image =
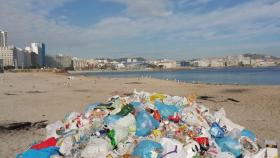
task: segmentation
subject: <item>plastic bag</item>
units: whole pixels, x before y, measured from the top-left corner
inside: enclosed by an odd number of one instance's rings
[[[249,155],[250,156],[254,155],[259,151],[259,147],[258,144],[249,138],[244,136],[241,136],[240,141],[239,139],[241,146],[242,150],[245,155]]]
[[[102,103],[98,102],[93,104],[88,104],[85,109],[85,113],[89,112],[93,110]]]
[[[116,113],[116,115],[123,116],[125,116],[132,112],[134,112],[135,109],[134,108],[132,105],[128,104],[129,105],[125,105],[124,108],[123,106],[120,112]]]
[[[166,119],[170,116],[171,116],[175,115],[173,114],[179,111],[178,110],[177,107],[172,105],[168,105],[161,103],[157,101],[155,103],[156,108],[159,112],[162,118]]]
[[[60,152],[61,153],[66,156],[69,156],[71,154],[71,150],[73,147],[73,142],[74,144],[73,139],[72,137],[65,137],[67,138],[63,138],[65,139],[63,140],[59,150]]]
[[[241,131],[238,129],[235,128],[231,130],[227,135],[233,139],[238,140],[239,140],[239,139],[241,136]]]
[[[83,151],[82,150],[81,157],[88,158],[98,157],[98,155],[102,155],[106,156],[110,149],[111,149],[109,144],[108,141],[105,140],[101,138],[94,138],[90,140],[90,141]]]
[[[215,141],[219,147],[220,147],[222,152],[229,152],[235,156],[235,157],[239,157],[241,154],[241,146],[239,142],[238,141],[227,136],[226,136],[222,138],[216,138]]]
[[[166,95],[156,93],[156,94],[151,95],[150,97],[150,101],[153,102],[157,100],[160,100],[162,102],[164,101],[162,100],[168,96],[164,96]]]
[[[118,128],[114,128],[115,132],[115,137],[117,145],[118,143],[125,140],[128,136],[128,129],[127,128],[117,127]]]
[[[163,148],[162,157],[167,158],[186,158],[187,156],[187,152],[186,154],[185,150],[180,142],[175,139],[166,138],[162,138],[159,143],[161,144]]]
[[[211,128],[209,132],[212,136],[216,138],[220,138],[224,137],[224,132],[223,128],[221,128],[219,124],[215,122],[213,123],[212,124]]]
[[[144,140],[142,141],[135,147],[133,152],[133,156],[138,156],[142,158],[158,158],[161,154],[163,150],[163,149],[162,145],[156,142],[149,140]]]
[[[53,155],[59,155],[59,147],[47,147],[49,148],[45,148],[40,150],[32,149],[30,149],[21,154],[19,154],[15,157],[18,158],[49,158]]]
[[[189,125],[196,126],[202,126],[203,124],[207,124],[205,123],[204,123],[202,119],[199,117],[193,112],[187,112],[189,113],[182,114],[182,120]]]
[[[56,130],[59,129],[64,126],[62,122],[63,121],[57,121],[54,123],[50,124],[46,126],[46,137],[48,138],[53,137],[58,138],[59,136],[58,134],[57,136]]]
[[[241,136],[247,137],[251,139],[252,141],[256,142],[257,141],[256,137],[254,133],[247,129],[243,129],[241,132]]]
[[[136,135],[139,136],[145,136],[149,135],[152,131],[154,129],[158,128],[159,126],[159,122],[156,120],[150,115],[145,111],[143,111],[145,110],[141,111],[137,114],[136,119]]]
[[[235,128],[240,130],[241,132],[244,128],[244,127],[234,123],[230,120],[227,118],[226,117],[226,113],[224,109],[225,108],[221,108],[220,110],[215,112],[214,115],[215,118],[217,119],[216,122],[219,122],[221,126],[225,126],[228,131],[230,131]]]
[[[110,115],[104,118],[104,123],[105,125],[109,125],[113,124],[120,119],[121,119],[121,116],[117,115]]]
[[[113,128],[120,127],[126,128],[131,127],[135,127],[136,125],[136,123],[135,116],[129,113],[128,115],[117,120],[112,124],[111,125]]]
[[[185,158],[192,158],[197,155],[199,154],[200,150],[200,144],[199,146],[198,142],[192,140],[188,142],[184,147],[185,150],[187,154],[187,157]]]

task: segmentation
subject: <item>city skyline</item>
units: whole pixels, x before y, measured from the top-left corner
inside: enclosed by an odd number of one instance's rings
[[[82,57],[110,57],[112,58],[141,56],[147,58],[167,58],[174,59],[191,58],[214,57],[247,53],[257,53],[271,55],[279,57],[280,43],[280,0],[266,0],[240,1],[226,0],[222,2],[215,0],[149,0],[140,1],[134,0],[104,0],[86,1],[69,0],[47,1],[49,2],[35,0],[9,1],[0,0],[1,3],[0,8],[1,29],[9,32],[8,44],[12,44],[17,46],[22,47],[34,41],[42,41],[48,45],[48,54],[56,54],[60,52],[66,52],[73,56]]]

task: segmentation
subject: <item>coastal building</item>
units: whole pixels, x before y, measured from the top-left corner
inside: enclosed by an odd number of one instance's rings
[[[0,47],[7,47],[8,46],[7,43],[7,32],[2,30],[0,30]]]
[[[250,57],[246,57],[243,55],[239,55],[238,58],[239,63],[240,63],[245,66],[251,65],[251,58]]]
[[[32,63],[31,62],[31,54],[27,51],[24,50],[20,48],[15,48],[15,67],[18,68],[28,68],[30,67]]]
[[[239,66],[239,61],[237,56],[227,56],[226,59],[226,66],[228,67],[232,67]]]
[[[273,61],[267,61],[263,59],[252,59],[251,61],[251,65],[254,67],[267,67],[276,66],[277,64],[277,62]]]
[[[46,44],[42,43],[34,42],[36,43],[31,43],[31,51],[37,55],[32,55],[34,56],[33,61],[33,62],[36,66],[43,67],[46,65],[45,62],[45,45]]]
[[[177,66],[177,62],[176,61],[164,59],[165,60],[162,60],[156,64],[159,66],[166,69],[172,68],[176,68]]]
[[[73,69],[76,70],[83,70],[88,69],[88,67],[87,60],[83,59],[80,59],[76,57],[72,58],[73,65]]]
[[[105,64],[109,62],[108,61],[107,59],[99,59],[98,58],[97,63],[101,63]]]
[[[4,68],[6,66],[15,66],[15,49],[12,45],[11,47],[0,47],[0,59],[2,59],[3,63]]]
[[[211,62],[210,66],[211,64],[211,67],[222,68],[220,67],[225,67],[225,60],[222,58],[213,58],[213,60],[212,58],[210,62]]]
[[[184,67],[191,66],[191,62],[187,61],[181,61],[180,64],[181,67]]]
[[[87,66],[89,70],[91,70],[95,69],[98,64],[98,61],[94,59],[88,59],[87,62]],[[103,64],[102,63],[102,65],[103,65]]]
[[[67,55],[59,54],[60,55],[47,56],[46,61],[46,66],[53,68],[71,68],[73,67],[72,62],[72,57]]]
[[[211,60],[209,59],[204,58],[202,59],[194,60],[193,63],[194,66],[201,67],[210,67],[211,65]]]
[[[127,58],[127,63],[131,63],[132,61],[132,59],[131,58]]]

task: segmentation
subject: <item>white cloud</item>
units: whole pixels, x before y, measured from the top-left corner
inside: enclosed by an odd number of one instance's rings
[[[169,4],[168,0],[103,0],[105,1],[109,1],[114,2],[121,3],[127,6],[126,12],[128,16],[138,16],[142,17],[145,16],[150,16],[163,17],[168,16],[172,14],[172,10],[171,12],[169,9],[168,3]]]
[[[204,5],[214,0],[178,0],[178,5],[181,6],[193,6]]]
[[[181,43],[204,40],[238,40],[264,34],[276,34],[280,32],[280,1],[269,0],[263,1],[253,1],[230,8],[219,9],[206,14],[180,13],[171,13],[169,6],[170,1],[164,0],[109,0],[127,5],[124,16],[118,17],[113,16],[103,19],[97,23],[85,28],[76,26],[58,23],[52,19],[48,19],[47,16],[53,9],[73,0],[53,0],[49,1],[29,0],[16,0],[10,1],[0,0],[0,14],[1,24],[3,28],[9,30],[9,43],[24,46],[33,41],[41,41],[46,42],[49,52],[67,51],[75,53],[80,52],[89,53],[96,52],[101,53],[116,50],[125,51],[126,44],[138,38],[150,40],[157,37],[159,43],[168,41]],[[166,50],[160,46],[151,46],[146,49],[148,53],[152,48],[156,51],[163,52]],[[118,47],[111,43],[118,40],[127,40]],[[209,49],[200,51],[207,52],[211,52],[211,46]],[[222,30],[230,31],[227,33],[218,33]],[[176,45],[173,50],[177,49],[180,45]],[[208,3],[202,0],[201,3]],[[215,45],[212,50],[216,50]],[[130,47],[127,51],[132,51]],[[141,51],[145,52],[145,47]]]

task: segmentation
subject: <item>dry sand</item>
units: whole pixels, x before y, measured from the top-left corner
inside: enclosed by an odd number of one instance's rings
[[[126,93],[131,93],[135,88],[139,91],[158,92],[172,95],[187,96],[194,92],[201,96],[205,95],[213,97],[211,101],[197,100],[207,106],[212,110],[218,109],[221,107],[225,108],[228,118],[237,123],[246,127],[254,132],[258,137],[260,144],[266,139],[275,139],[278,143],[280,139],[280,86],[252,86],[230,85],[218,85],[196,84],[177,83],[173,81],[168,81],[156,79],[120,78],[114,78],[86,77],[80,76],[70,80],[64,75],[49,73],[6,73],[0,75],[0,123],[5,123],[13,121],[21,122],[24,121],[33,121],[48,120],[50,123],[62,119],[67,112],[75,111],[82,112],[87,104],[99,101],[106,101],[111,95],[122,95]],[[38,141],[45,138],[45,129],[30,129],[28,130],[13,131],[8,133],[0,133],[0,158],[11,157],[15,157],[15,154],[23,151],[34,141]],[[227,98],[232,98],[241,102],[235,102],[227,100]]]

